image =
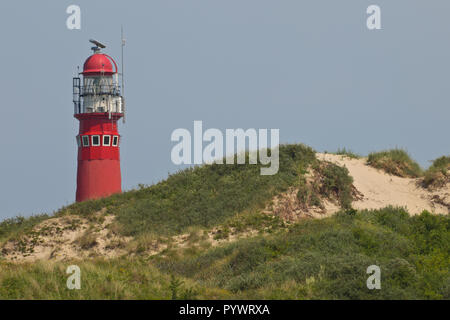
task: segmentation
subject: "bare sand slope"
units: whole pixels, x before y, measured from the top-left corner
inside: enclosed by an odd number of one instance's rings
[[[34,227],[32,231],[18,239],[13,239],[6,242],[0,249],[2,256],[10,261],[23,262],[32,262],[38,260],[60,260],[77,259],[100,256],[108,258],[112,258],[125,254],[124,245],[132,239],[129,237],[122,237],[114,234],[107,228],[114,220],[116,216],[108,215],[103,217],[101,211],[97,215],[102,217],[104,221],[90,222],[84,218],[77,216],[71,216],[57,217],[46,220]]]
[[[217,246],[260,234],[261,230],[253,229],[237,230],[231,227],[227,237],[215,237],[223,232],[223,227],[215,227],[210,230],[196,231],[167,238],[148,236],[144,238],[144,242],[132,242],[133,238],[116,235],[107,227],[113,223],[115,216],[111,215],[103,215],[104,210],[97,213],[97,217],[104,218],[103,222],[90,222],[84,218],[75,215],[51,218],[42,222],[34,227],[32,231],[18,239],[9,240],[0,247],[0,255],[8,261],[19,263],[34,262],[40,260],[48,260],[63,261],[84,259],[100,257],[108,259],[124,256],[134,256],[138,250],[141,254],[145,252],[150,256],[156,255],[169,248],[174,249],[179,249],[202,246]],[[88,240],[87,234],[91,235]]]
[[[354,185],[358,191],[363,194],[363,199],[354,201],[352,206],[356,209],[376,209],[385,207],[389,205],[406,207],[410,214],[417,214],[425,210],[436,213],[449,213],[450,197],[450,183],[438,190],[432,191],[423,188],[418,185],[418,179],[407,178],[403,178],[391,175],[367,165],[365,158],[357,159],[353,159],[345,156],[330,154],[317,153],[317,159],[332,162],[340,166],[345,166],[354,180]]]

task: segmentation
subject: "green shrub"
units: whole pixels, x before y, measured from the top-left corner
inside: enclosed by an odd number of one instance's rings
[[[352,194],[352,187],[353,179],[349,174],[348,169],[329,162],[315,162],[311,168],[314,172],[311,181],[309,183],[303,175],[299,177],[297,197],[298,201],[306,208],[310,206],[316,206],[321,207],[323,206],[321,198],[327,198],[331,200],[337,200],[343,209],[347,209],[351,208],[351,204],[353,199]]]
[[[321,168],[321,173],[323,176],[323,183],[319,192],[320,195],[324,195],[328,197],[336,196],[342,208],[347,209],[351,208],[352,198],[352,188],[353,178],[350,176],[347,168],[339,166],[335,164],[329,163],[322,167]]]
[[[359,212],[361,218],[372,223],[386,227],[390,229],[395,232],[402,234],[407,234],[410,232],[411,224],[411,220],[409,214],[405,208],[388,206],[384,208],[375,210],[363,210]]]

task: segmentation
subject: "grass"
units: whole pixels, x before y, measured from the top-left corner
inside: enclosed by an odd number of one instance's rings
[[[93,221],[100,218],[96,213],[106,207],[106,214],[115,214],[117,219],[109,228],[111,233],[134,236],[134,240],[120,246],[129,253],[126,257],[107,260],[96,258],[78,261],[13,264],[0,258],[0,299],[450,299],[450,220],[448,215],[432,215],[427,212],[412,217],[402,208],[357,211],[351,208],[351,190],[352,180],[346,169],[329,163],[318,162],[312,149],[303,145],[286,145],[280,147],[280,172],[274,176],[260,176],[260,165],[211,165],[192,168],[170,175],[168,179],[150,187],[143,186],[138,189],[102,199],[78,203],[63,208],[55,215],[60,216],[76,214]],[[311,202],[320,201],[319,196],[338,199],[343,210],[334,216],[317,220],[307,219],[289,223],[261,212],[274,195],[300,185],[298,198]],[[402,174],[411,175],[412,161],[403,150],[393,150],[369,155],[369,160],[385,169],[392,166]],[[43,215],[26,219],[22,218],[9,219],[0,223],[0,242],[31,232],[32,227],[49,216]],[[66,268],[72,264],[78,265],[82,271],[82,290],[68,290]],[[373,264],[380,266],[382,274],[382,290],[368,290],[366,268]],[[95,240],[88,231],[76,241],[87,249],[94,245]],[[188,235],[186,245],[181,248],[174,246],[171,237],[183,233]],[[207,242],[208,232],[214,229],[218,232],[213,237],[224,241],[221,245],[213,246]],[[433,164],[434,170],[442,170],[448,163],[448,159],[439,158]],[[166,248],[157,255],[149,255],[157,243],[167,244]],[[260,231],[249,237],[236,238],[231,236],[256,230]],[[306,184],[308,171],[315,172],[313,184]]]
[[[413,160],[405,150],[399,149],[391,149],[391,150],[369,153],[367,163],[371,166],[383,170],[387,173],[401,177],[407,177],[416,178],[422,175],[422,170],[418,163]]]
[[[448,182],[450,182],[450,156],[442,156],[442,157],[435,159],[430,167],[425,171],[423,181],[423,185],[426,187],[440,187],[444,185]]]
[[[0,261],[0,299],[216,299],[450,299],[450,220],[448,215],[433,215],[427,212],[411,217],[404,209],[388,207],[380,210],[342,211],[334,216],[315,220],[309,219],[275,229],[272,234],[262,234],[249,238],[245,238],[216,247],[189,247],[182,249],[170,249],[158,255],[149,257],[145,255],[107,260],[98,259],[83,261],[53,262],[41,262],[18,265]],[[382,290],[370,290],[366,288],[367,267],[374,264],[381,268]],[[74,263],[81,268],[81,290],[68,290],[66,268]],[[267,225],[267,219],[254,213],[245,223],[253,227]],[[227,226],[236,226],[232,218]]]
[[[172,235],[185,232],[192,227],[200,227],[205,228],[220,224],[237,213],[254,208],[261,208],[275,195],[286,190],[298,180],[299,167],[307,167],[316,161],[315,152],[310,148],[303,145],[285,145],[280,147],[280,169],[277,175],[269,176],[260,176],[260,165],[209,165],[187,169],[171,175],[166,180],[151,186],[102,199],[76,203],[62,209],[58,214],[77,214],[89,217],[103,208],[107,208],[107,212],[115,214],[122,234],[128,236],[136,236],[143,233],[153,233],[161,235]]]
[[[344,147],[345,148],[340,148],[334,153],[338,155],[343,155],[353,159],[360,159],[361,157],[362,156],[356,153],[355,153],[349,149],[347,149]]]
[[[82,236],[81,236],[77,239],[75,241],[82,249],[86,250],[90,249],[96,245],[97,244],[97,240],[96,236],[93,232],[92,230],[88,230],[84,232]]]
[[[436,216],[425,212],[420,216],[411,217],[402,208],[387,208],[382,210],[357,212],[353,215],[343,212],[331,218],[302,221],[290,226],[288,232],[281,231],[270,236],[260,236],[235,242],[228,245],[194,253],[190,251],[174,257],[155,257],[152,261],[161,270],[197,281],[200,285],[222,288],[231,293],[233,298],[256,299],[420,299],[424,298],[443,299],[450,299],[449,254],[449,216]],[[383,279],[381,291],[369,291],[366,286],[366,268],[373,264],[380,266]]]
[[[170,289],[171,277],[165,273],[159,271],[156,267],[141,259],[118,259],[107,261],[98,259],[87,261],[74,261],[65,263],[59,262],[41,262],[23,265],[18,265],[0,262],[0,299],[171,299],[174,291]],[[176,289],[176,294],[180,299],[187,298],[191,299],[218,296],[227,297],[219,289],[199,287],[189,279],[185,279]],[[66,274],[67,266],[75,264],[81,268],[81,290],[67,290],[66,282],[70,274]]]
[[[0,222],[0,243],[6,240],[6,239],[17,238],[22,234],[30,231],[36,225],[45,220],[49,218],[49,215],[45,214],[41,214],[39,215],[35,215],[27,218],[19,216],[18,217],[6,219]]]

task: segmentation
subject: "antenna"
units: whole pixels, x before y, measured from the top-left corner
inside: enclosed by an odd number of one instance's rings
[[[106,47],[106,46],[98,41],[97,41],[93,39],[88,40],[95,45],[95,47],[91,47],[91,49],[92,49],[94,53],[96,53],[100,52],[100,50]]]
[[[106,48],[106,46],[98,41],[93,39],[90,39],[89,41],[98,47],[104,49],[102,48]]]
[[[123,123],[125,123],[125,110],[124,87],[124,51],[125,41],[123,33],[123,25],[121,25],[121,77],[122,95],[122,99],[123,117]]]

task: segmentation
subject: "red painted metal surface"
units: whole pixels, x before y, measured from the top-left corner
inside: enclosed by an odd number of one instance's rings
[[[78,160],[77,181],[76,202],[108,196],[112,194],[121,192],[121,181],[119,144],[115,146],[113,144],[113,139],[116,135],[119,143],[120,139],[118,131],[117,121],[123,116],[119,113],[112,113],[111,116],[107,113],[84,113],[74,115],[80,122],[79,135],[81,143],[78,147]],[[93,140],[92,136],[98,136],[100,145],[96,146],[92,145]],[[109,145],[103,145],[103,136],[110,136]],[[88,146],[83,146],[83,137],[88,137]]]
[[[103,159],[101,160],[78,160],[77,183],[76,200],[77,202],[104,197],[108,196],[112,194],[121,192],[121,185],[120,160],[113,160]]]
[[[82,74],[85,75],[98,75],[102,74],[107,75],[111,75],[117,72],[117,66],[114,60],[109,56],[105,54],[101,53],[96,53],[92,55],[85,61]],[[114,64],[115,69],[114,71],[112,63]]]

